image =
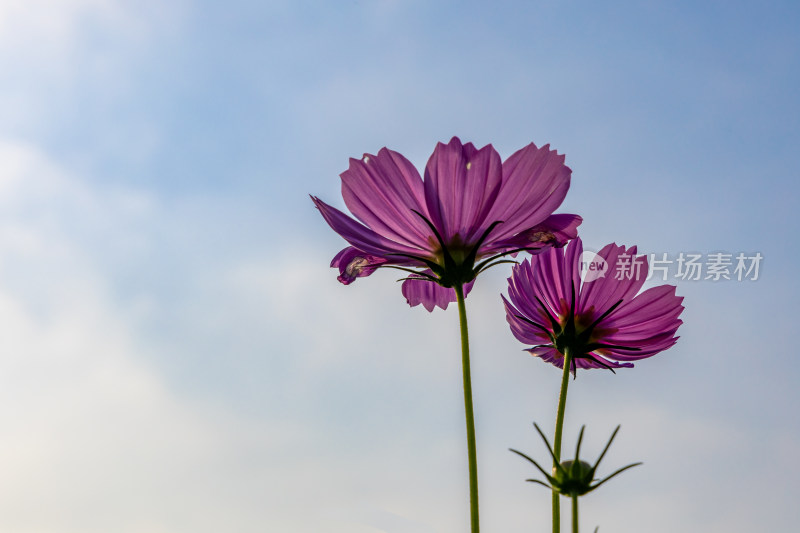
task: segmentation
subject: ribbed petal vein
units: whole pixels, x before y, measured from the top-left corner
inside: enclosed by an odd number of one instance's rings
[[[366,253],[378,256],[385,256],[395,253],[402,253],[416,255],[421,255],[419,250],[390,240],[370,229],[355,221],[337,209],[312,196],[312,199],[322,215],[331,228],[353,246]]]
[[[492,221],[486,222],[486,216],[494,204],[502,182],[502,168],[500,157],[490,144],[477,151],[471,142],[464,145],[455,136],[448,144],[438,144],[426,166],[424,184],[426,204],[433,223],[440,231],[446,243],[450,243],[457,234],[463,243],[471,243],[479,237]]]
[[[513,154],[502,164],[503,184],[493,208],[488,216],[489,220],[504,220],[503,224],[498,227],[495,239],[499,240],[509,238],[519,232],[543,222],[562,203],[570,185],[571,170],[564,163],[565,157],[549,149],[549,144],[539,149],[532,143]]]
[[[341,174],[343,199],[351,213],[367,226],[383,236],[407,246],[429,250],[431,246],[432,231],[415,212],[428,216],[424,200],[424,189],[422,180],[413,165],[399,153],[383,148],[375,155],[367,154],[361,159],[350,159],[350,168]]]

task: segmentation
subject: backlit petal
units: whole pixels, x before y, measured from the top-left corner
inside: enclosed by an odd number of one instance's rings
[[[492,210],[488,216],[489,221],[500,220],[504,221],[497,229],[495,239],[500,240],[508,238],[526,229],[541,223],[561,205],[570,185],[571,169],[564,164],[565,157],[549,149],[549,145],[539,148],[531,143],[508,158],[502,165],[503,183]]]
[[[595,315],[598,315],[619,301],[624,301],[633,297],[640,289],[646,280],[648,264],[646,256],[636,256],[636,246],[627,249],[623,246],[609,244],[597,254],[606,261],[607,274],[592,281],[587,280],[582,288],[580,301],[576,311],[583,313],[594,307]]]
[[[405,280],[402,285],[402,293],[411,307],[422,304],[422,306],[431,313],[436,306],[442,309],[447,309],[449,303],[456,302],[457,296],[454,289],[443,287],[435,282],[421,278],[415,279],[411,278]],[[474,283],[474,281],[464,285],[464,293],[465,297],[470,291]],[[428,270],[426,273],[431,274]]]
[[[347,285],[353,282],[356,278],[370,276],[380,265],[388,263],[387,259],[368,254],[351,246],[340,251],[333,259],[330,266],[339,269],[340,273],[337,279],[342,283]]]
[[[425,171],[425,200],[433,223],[439,230],[445,242],[450,243],[457,234],[462,243],[471,243],[478,239],[488,226],[485,219],[494,204],[502,182],[502,167],[500,157],[490,144],[478,150],[470,143],[463,145],[456,136],[448,144],[439,143],[428,162]]]
[[[430,249],[433,235],[430,229],[415,211],[427,217],[427,208],[425,204],[423,183],[417,171],[410,162],[399,153],[384,148],[379,151],[377,156],[367,154],[361,159],[350,159],[350,168],[341,174],[343,198],[350,212],[372,230],[396,242],[412,247]]]
[[[565,245],[571,240],[576,238],[578,234],[578,226],[582,223],[582,219],[579,215],[567,214],[554,214],[535,226],[526,229],[512,237],[501,241],[491,241],[481,252],[486,255],[507,251],[524,249],[532,254],[537,254],[551,247],[561,247]]]
[[[312,199],[322,215],[331,228],[353,246],[366,253],[378,256],[384,256],[396,253],[409,254],[419,256],[424,255],[418,250],[392,241],[382,236],[352,219],[337,209],[312,196]]]

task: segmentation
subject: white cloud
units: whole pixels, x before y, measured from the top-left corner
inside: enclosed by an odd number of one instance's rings
[[[0,219],[0,410],[0,530],[12,532],[35,531],[81,532],[104,531],[142,532],[217,531],[231,528],[238,531],[264,530],[257,524],[272,520],[264,511],[263,499],[280,494],[281,482],[292,479],[278,460],[303,430],[285,423],[259,424],[211,404],[178,396],[149,361],[147,353],[160,348],[138,335],[130,314],[114,300],[109,290],[113,273],[103,270],[86,232],[99,223],[104,232],[123,239],[134,223],[154,214],[148,196],[92,189],[62,170],[34,146],[0,142],[0,195],[3,215]],[[275,481],[269,471],[274,467],[284,469]]]
[[[5,0],[0,6],[0,57],[23,59],[54,59],[74,58],[73,54],[89,43],[91,35],[86,31],[95,29],[115,33],[117,38],[136,39],[141,43],[155,31],[161,30],[158,23],[174,22],[174,17],[186,7],[184,1],[165,3],[151,1],[137,2],[114,0]]]
[[[115,4],[107,0],[6,0],[0,6],[0,49],[12,46],[28,45],[40,48],[62,48],[77,38],[79,19],[91,13],[108,14],[114,11]]]
[[[0,2],[0,67],[4,74],[4,82],[0,90],[0,135],[35,137],[57,130],[71,121],[95,122],[105,117],[112,102],[123,101],[136,84],[138,64],[162,41],[179,33],[187,2],[137,2],[106,0],[9,0]],[[143,151],[158,138],[151,124],[137,123],[127,127],[134,129],[130,149]],[[70,132],[86,124],[72,124]],[[79,103],[82,113],[73,116]]]

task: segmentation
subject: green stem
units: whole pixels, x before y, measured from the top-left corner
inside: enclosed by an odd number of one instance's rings
[[[572,533],[579,533],[578,522],[578,495],[572,494],[571,499],[572,497]]]
[[[572,358],[570,357],[569,350],[565,349],[561,384],[554,437],[554,455],[556,460],[553,466],[555,475],[555,469],[561,458],[561,447],[564,417],[569,379],[569,374]],[[553,533],[560,533],[560,506],[559,493],[553,489],[552,496]]]
[[[455,286],[458,304],[462,351],[463,381],[468,449],[470,497],[471,525],[471,533],[479,533],[479,526],[478,486],[477,471],[477,458],[473,406],[470,371],[468,329],[464,297],[462,285]]]

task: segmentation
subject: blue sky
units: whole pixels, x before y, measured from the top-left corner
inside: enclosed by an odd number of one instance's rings
[[[614,241],[651,253],[762,253],[759,281],[675,281],[686,307],[679,345],[627,371],[584,373],[571,385],[565,442],[573,443],[581,424],[587,424],[587,454],[597,453],[618,422],[624,427],[604,464],[646,463],[584,499],[583,528],[633,533],[789,531],[797,522],[800,432],[796,419],[799,374],[790,334],[797,316],[797,224],[790,218],[798,201],[800,42],[798,8],[791,2],[619,2],[604,6],[595,2],[244,2],[43,0],[0,4],[0,325],[0,531],[191,533],[241,531],[436,533],[467,530],[468,511],[456,311],[430,313],[406,305],[392,274],[383,271],[345,288],[326,265],[345,243],[326,226],[307,197],[310,192],[342,208],[338,176],[353,158],[388,145],[422,168],[436,143],[457,135],[480,146],[491,142],[504,158],[527,143],[552,144],[573,170],[572,188],[561,210],[584,216],[581,234],[588,249]],[[545,456],[530,422],[553,425],[559,371],[527,356],[505,325],[500,298],[509,271],[498,268],[482,276],[468,301],[471,322],[483,527],[510,533],[548,529],[549,496],[523,480],[533,474],[508,448]]]

